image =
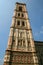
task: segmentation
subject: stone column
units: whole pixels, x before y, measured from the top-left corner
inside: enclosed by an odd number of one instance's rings
[[[28,48],[27,39],[26,29],[25,31],[25,39],[26,51],[28,51],[28,50],[27,46]]]
[[[15,44],[16,42],[15,46],[15,50],[17,50],[18,40],[18,29],[16,29],[16,40]]]

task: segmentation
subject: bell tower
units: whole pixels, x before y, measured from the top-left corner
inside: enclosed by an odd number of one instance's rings
[[[16,2],[16,10],[15,8],[14,13],[12,19],[12,23],[10,28],[10,32],[8,41],[8,45],[6,51],[4,59],[4,65],[38,65],[38,59],[36,53],[34,42],[33,36],[32,35],[32,31],[29,20],[28,15],[26,8],[26,4],[24,3],[20,3]],[[36,59],[37,59],[37,60],[36,61]]]

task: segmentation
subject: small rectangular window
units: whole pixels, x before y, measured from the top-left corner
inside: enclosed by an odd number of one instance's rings
[[[25,26],[25,24],[23,20],[22,22],[22,26]]]
[[[20,21],[17,21],[17,25],[20,25]]]
[[[22,11],[22,7],[20,5],[19,7],[19,11]]]
[[[18,16],[20,16],[20,13],[18,13]]]
[[[22,17],[24,17],[24,14],[22,12]]]

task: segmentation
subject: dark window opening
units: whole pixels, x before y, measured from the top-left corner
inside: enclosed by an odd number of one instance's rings
[[[20,5],[19,7],[19,11],[22,11],[22,7]]]
[[[18,40],[18,43],[20,43],[20,40]]]
[[[18,20],[17,25],[20,25],[20,21],[19,22]]]
[[[15,42],[15,40],[12,41]]]
[[[24,14],[22,14],[22,17],[24,17]]]
[[[24,20],[22,23],[22,26],[25,26]]]
[[[20,13],[18,13],[18,16],[20,16]]]
[[[23,45],[25,48],[25,41],[23,41]]]
[[[21,47],[22,45],[22,39],[21,41]]]
[[[18,40],[18,46],[22,46],[22,40]]]
[[[27,42],[30,43],[30,41]]]
[[[25,41],[22,42],[25,43]]]

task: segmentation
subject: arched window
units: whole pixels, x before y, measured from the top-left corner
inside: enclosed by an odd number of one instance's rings
[[[25,39],[23,42],[23,47],[27,46],[25,44]]]
[[[18,46],[19,48],[22,47],[22,40],[18,40]]]
[[[21,16],[24,17],[24,16],[23,12]]]
[[[23,20],[22,22],[22,26],[25,26],[25,24]]]
[[[17,25],[20,25],[20,21],[17,21]]]
[[[20,5],[19,7],[19,11],[22,11],[22,7]]]
[[[20,13],[18,13],[18,16],[20,16]]]

